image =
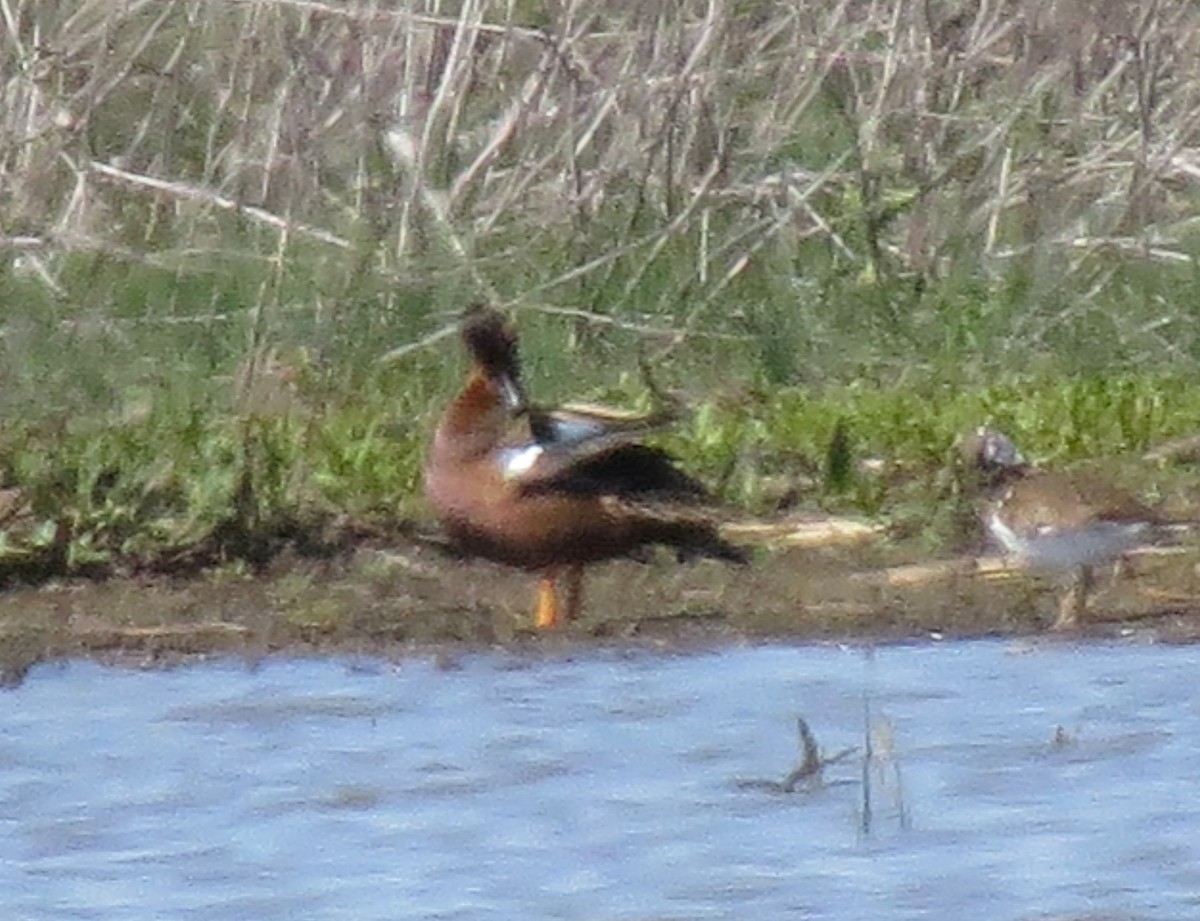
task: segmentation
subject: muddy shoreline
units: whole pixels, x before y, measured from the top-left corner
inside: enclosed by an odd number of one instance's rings
[[[494,648],[563,651],[606,645],[688,649],[768,641],[877,643],[990,636],[1045,636],[1062,581],[968,558],[928,563],[898,549],[867,546],[760,551],[754,564],[740,571],[706,561],[678,566],[666,555],[644,563],[617,561],[588,570],[584,618],[554,631],[536,632],[531,625],[534,580],[530,575],[483,562],[457,559],[431,540],[411,537],[363,547],[317,562],[285,553],[257,573],[236,565],[178,577],[140,575],[55,581],[41,586],[11,588],[0,595],[0,682],[17,685],[31,666],[45,660],[83,657],[138,666],[167,666],[198,657],[351,654],[396,658],[413,655],[445,657]],[[1194,553],[1180,552],[1134,559],[1130,572],[1105,581],[1084,628],[1062,639],[1133,637],[1144,641],[1191,642],[1200,639],[1200,585]]]

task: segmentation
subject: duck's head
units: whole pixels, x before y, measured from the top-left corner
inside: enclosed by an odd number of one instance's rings
[[[462,340],[473,362],[473,374],[495,392],[510,413],[518,416],[528,411],[528,401],[521,378],[520,360],[516,332],[499,311],[484,306],[473,306],[463,314],[461,330]]]

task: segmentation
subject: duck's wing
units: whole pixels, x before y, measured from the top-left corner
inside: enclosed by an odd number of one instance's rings
[[[682,413],[675,407],[665,407],[643,415],[590,404],[566,404],[556,408],[530,408],[528,422],[534,440],[547,445],[585,446],[591,443],[602,446],[624,443],[678,421]]]
[[[668,409],[645,414],[628,413],[594,405],[570,404],[555,409],[531,408],[526,417],[518,421],[500,455],[504,478],[528,495],[555,493],[578,495],[644,496],[654,494],[675,498],[707,496],[704,486],[677,468],[668,452],[639,443],[643,435],[675,422],[679,413]]]
[[[578,457],[554,470],[548,465],[540,478],[523,485],[526,493],[553,492],[577,495],[653,498],[676,501],[700,501],[709,498],[708,490],[700,482],[677,467],[672,456],[664,450],[640,444],[617,444],[583,457]]]
[[[545,495],[568,495],[578,497],[599,497],[604,496],[679,501],[701,501],[708,497],[708,492],[700,482],[679,469],[665,450],[644,445],[593,439],[575,444],[534,442],[504,449],[500,455],[504,478],[526,496]]]
[[[501,455],[505,478],[520,496],[530,498],[544,496],[597,500],[605,515],[623,520],[639,534],[638,544],[661,543],[675,548],[681,560],[703,555],[741,564],[748,562],[748,552],[722,538],[708,492],[701,483],[678,468],[667,451],[641,444],[620,444],[597,447],[594,441],[585,442],[586,448],[531,442],[523,446],[505,449]]]

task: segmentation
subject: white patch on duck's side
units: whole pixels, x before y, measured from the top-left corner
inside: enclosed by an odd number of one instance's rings
[[[505,480],[513,480],[522,478],[531,470],[546,451],[542,445],[534,443],[519,447],[504,449],[499,454],[499,462],[502,475]]]
[[[1102,563],[1113,560],[1139,545],[1149,526],[1143,522],[1122,522],[1096,521],[1079,528],[1062,528],[1042,526],[1033,531],[1014,530],[1004,519],[999,509],[989,512],[986,523],[989,531],[1006,552],[1023,560],[1030,565],[1047,568],[1065,569],[1081,565]]]

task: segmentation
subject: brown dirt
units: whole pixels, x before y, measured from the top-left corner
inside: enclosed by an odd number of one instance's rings
[[[739,569],[708,562],[679,566],[665,556],[648,563],[614,562],[588,570],[584,617],[557,630],[537,632],[531,628],[534,577],[483,562],[454,559],[428,540],[412,538],[385,546],[364,547],[335,560],[318,562],[283,557],[253,576],[237,566],[186,578],[138,577],[67,581],[0,594],[0,683],[17,684],[30,666],[45,659],[83,656],[140,665],[168,664],[192,657],[350,652],[397,656],[415,653],[451,656],[469,649],[528,644],[551,648],[595,644],[641,643],[671,648],[745,643],[765,640],[879,642],[918,638],[1037,634],[1052,622],[1063,581],[981,565],[967,559],[926,566],[895,567],[916,557],[885,545],[759,552],[754,565]],[[1093,637],[1136,633],[1155,641],[1200,640],[1200,582],[1194,553],[1148,554],[1134,561],[1132,576],[1103,580],[1081,634]]]

